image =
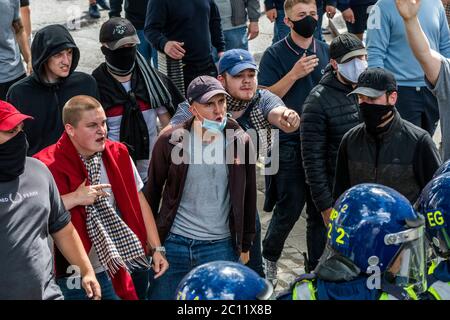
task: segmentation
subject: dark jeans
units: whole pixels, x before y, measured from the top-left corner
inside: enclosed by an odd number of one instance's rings
[[[138,50],[141,54],[148,62],[148,63],[152,63],[153,67],[157,70],[157,50],[152,47],[145,37],[144,32],[144,30],[137,30],[137,34],[141,43],[138,46]]]
[[[264,271],[262,263],[261,240],[261,225],[259,215],[257,211],[256,218],[256,233],[252,247],[250,249],[250,258],[248,263],[246,265],[257,273],[262,277],[265,277]]]
[[[273,44],[283,39],[289,34],[290,30],[290,28],[284,23],[284,19],[285,15],[284,10],[277,10],[277,17],[274,23],[274,32],[273,36],[272,43]]]
[[[248,51],[247,25],[237,28],[229,30],[225,30],[223,31],[225,43],[225,51],[233,49],[243,49]],[[219,60],[216,48],[212,49],[213,53],[214,61],[216,64]]]
[[[137,296],[138,296],[139,300],[147,300],[150,281],[150,277],[151,271],[147,269],[138,269],[133,271],[132,271],[131,275]]]
[[[0,83],[0,100],[6,100],[6,96],[9,89],[13,84],[22,79],[26,77],[26,74],[24,74],[15,79],[5,83]]]
[[[402,118],[429,132],[432,137],[439,121],[439,112],[437,100],[433,94],[425,87],[414,87],[398,86],[398,98],[396,106]]]
[[[266,192],[275,192],[276,202],[272,217],[267,232],[263,241],[263,256],[270,261],[276,261],[280,258],[284,245],[286,239],[299,218],[306,202],[307,224],[306,236],[309,261],[308,266],[310,270],[314,269],[324,249],[326,241],[326,229],[321,216],[320,212],[318,212],[312,200],[309,188],[305,181],[305,173],[302,164],[300,144],[288,145],[281,143],[279,149],[279,170],[277,174],[268,178],[271,179],[270,188]],[[271,195],[266,194],[266,197]]]
[[[212,76],[212,77],[216,78],[218,74],[217,69],[213,60],[212,55],[209,62],[202,62],[196,63],[186,62],[186,63],[183,69],[184,81],[185,89],[186,91],[189,85],[192,80],[199,76],[206,75]]]
[[[59,286],[61,290],[65,300],[89,300],[84,289],[82,287],[80,278],[75,278],[65,277],[63,278],[56,279],[56,281]],[[102,300],[121,300],[116,294],[113,287],[112,282],[106,271],[102,272],[96,273],[96,278],[99,283],[101,288]]]

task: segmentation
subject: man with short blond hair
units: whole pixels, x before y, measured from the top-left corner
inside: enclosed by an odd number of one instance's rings
[[[302,116],[303,104],[313,87],[317,85],[325,72],[325,68],[329,61],[329,45],[312,37],[318,25],[318,11],[314,0],[287,0],[285,4],[286,17],[284,21],[290,28],[290,33],[287,37],[268,48],[263,54],[259,68],[258,79],[259,85],[264,87],[280,97],[288,108],[292,109]],[[265,259],[266,271],[268,278],[276,282],[277,262],[281,255],[285,241],[299,217],[306,202],[307,222],[307,243],[309,259],[308,267],[313,269],[322,253],[323,243],[323,223],[320,215],[312,201],[302,162],[300,134],[298,129],[291,133],[280,132],[279,161],[279,169],[277,173],[266,177],[266,189],[264,210],[269,212],[273,210],[273,215],[263,242],[263,255]]]
[[[65,131],[57,143],[46,148],[35,156],[48,166],[54,177],[66,209],[70,210],[75,228],[79,233],[85,249],[89,256],[102,288],[104,299],[136,299],[137,297],[129,272],[135,269],[149,266],[146,256],[147,248],[151,250],[153,269],[158,277],[169,267],[163,255],[165,249],[161,247],[152,212],[141,191],[143,184],[125,146],[120,143],[109,141],[106,137],[106,116],[100,104],[95,98],[87,96],[74,96],[65,105],[63,111]],[[56,251],[56,264],[57,280],[66,299],[84,299],[84,293],[67,286],[68,273],[66,260]]]

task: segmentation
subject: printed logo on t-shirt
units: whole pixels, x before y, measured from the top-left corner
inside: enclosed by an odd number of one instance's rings
[[[15,205],[19,204],[25,200],[26,199],[38,196],[40,192],[36,191],[30,191],[32,192],[22,193],[19,192],[11,193],[8,195],[4,195],[0,196],[0,204],[3,203],[11,203]]]

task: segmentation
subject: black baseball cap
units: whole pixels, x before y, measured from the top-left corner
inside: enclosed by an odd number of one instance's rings
[[[139,44],[140,41],[135,28],[129,20],[119,17],[115,17],[108,20],[101,26],[99,40],[101,43],[105,43],[108,48],[112,50],[115,50],[120,47],[127,44]]]
[[[351,33],[343,33],[338,36],[331,41],[330,46],[330,58],[335,59],[339,64],[345,62],[351,58],[363,55],[367,55],[367,52],[362,41],[358,37]]]
[[[349,94],[360,94],[368,97],[375,98],[379,97],[383,95],[387,92],[397,91],[397,84],[394,75],[390,72],[384,69],[380,68],[371,68],[365,70],[358,78],[357,88]]]
[[[216,78],[209,76],[200,76],[191,81],[187,89],[187,98],[190,104],[194,101],[202,104],[206,104],[213,97],[218,94],[224,94],[228,96],[230,95],[226,91],[222,85]]]

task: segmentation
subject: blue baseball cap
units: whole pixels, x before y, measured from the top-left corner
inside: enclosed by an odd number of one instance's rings
[[[225,52],[223,56],[220,59],[218,64],[219,74],[222,74],[226,72],[233,76],[237,75],[237,74],[246,69],[258,70],[256,62],[251,54],[247,50],[239,49],[232,49]]]

